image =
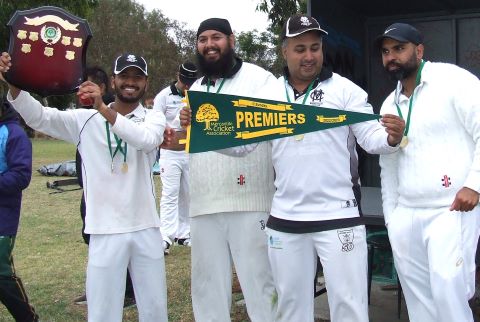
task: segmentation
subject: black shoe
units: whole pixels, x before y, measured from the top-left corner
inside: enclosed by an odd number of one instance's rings
[[[171,246],[169,242],[168,244],[168,242],[164,240],[163,242],[164,254],[164,255],[168,255],[169,253],[170,246]]]
[[[81,305],[86,305],[87,303],[87,301],[86,294],[84,294],[74,299],[74,304]]]

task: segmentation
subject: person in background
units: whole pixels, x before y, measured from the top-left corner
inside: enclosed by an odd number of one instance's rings
[[[145,109],[140,102],[147,88],[148,80],[147,63],[143,57],[127,52],[115,59],[111,84],[115,92],[115,101],[107,106],[103,101],[100,87],[89,80],[81,84],[77,94],[81,102],[93,100],[93,109],[79,109],[63,111],[43,106],[28,93],[10,84],[7,97],[9,101],[31,127],[58,139],[62,139],[77,145],[82,158],[82,171],[86,206],[85,233],[90,234],[86,287],[88,302],[88,322],[122,321],[126,273],[129,268],[136,293],[136,300],[140,322],[167,322],[167,300],[164,255],[161,248],[162,238],[159,228],[160,222],[156,206],[154,181],[151,169],[155,161],[158,146],[171,139],[172,133],[167,129],[164,115],[156,111]],[[14,62],[7,52],[0,55],[0,73],[8,72]]]
[[[13,250],[19,225],[22,197],[22,191],[27,188],[30,182],[32,173],[32,145],[24,130],[20,125],[18,115],[3,96],[0,107],[0,300],[11,314],[15,321],[36,322],[39,318],[32,305],[30,304],[21,280],[16,274],[13,258]]]
[[[170,247],[176,240],[179,245],[190,246],[191,241],[190,236],[189,211],[188,159],[188,155],[185,151],[185,144],[179,144],[178,141],[186,138],[186,132],[175,119],[180,110],[186,104],[183,101],[186,92],[197,78],[197,68],[192,62],[185,62],[179,66],[176,80],[157,94],[154,100],[153,108],[162,112],[166,117],[167,123],[170,128],[174,129],[176,133],[175,140],[171,146],[161,148],[159,162],[160,174],[162,182],[162,194],[160,204],[161,232],[162,232],[164,253],[169,254]]]
[[[356,147],[357,142],[367,153],[386,154],[396,152],[405,126],[403,120],[395,115],[383,115],[381,122],[371,121],[278,139],[271,141],[273,165],[275,172],[275,188],[270,215],[267,222],[268,254],[278,295],[277,322],[288,322],[293,321],[314,322],[314,280],[316,272],[317,258],[320,258],[326,283],[331,322],[368,322],[366,229],[358,207],[360,200],[360,185]],[[366,92],[349,80],[333,72],[323,64],[323,39],[327,34],[314,17],[301,14],[290,17],[285,23],[282,33],[282,54],[286,64],[283,76],[272,87],[263,89],[264,97],[285,102],[310,105],[313,110],[319,107],[373,114]]]
[[[386,71],[397,83],[396,89],[385,99],[380,113],[395,113],[407,120],[400,152],[380,158],[383,207],[384,215],[396,267],[400,280],[411,322],[470,322],[474,320],[468,301],[475,293],[475,252],[480,232],[480,209],[479,205],[480,176],[480,80],[469,72],[452,64],[432,62],[423,60],[425,49],[423,35],[413,26],[403,23],[393,23],[376,40],[376,48],[381,52],[382,62]]]
[[[106,72],[101,67],[95,66],[86,68],[86,74],[87,80],[93,82],[99,86],[104,104],[111,104],[115,99],[109,89],[111,87],[109,83],[109,78]],[[126,287],[124,307],[128,307],[135,304],[134,290],[130,275],[127,269]],[[82,192],[80,207],[80,213],[82,221],[82,231],[81,231],[84,242],[89,245],[90,235],[85,233],[85,217],[86,213],[85,204],[85,197]],[[83,189],[82,168],[82,158],[77,148],[75,161],[78,183]],[[73,300],[75,304],[83,305],[87,304],[86,294],[84,294]],[[93,108],[93,105],[82,105],[79,101],[78,108]]]

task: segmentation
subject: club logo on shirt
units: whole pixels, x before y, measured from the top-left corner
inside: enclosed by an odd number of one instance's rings
[[[446,188],[450,187],[451,183],[451,179],[448,175],[444,175],[441,180],[443,182],[442,185],[443,186]]]
[[[325,92],[321,89],[316,89],[310,93],[310,97],[311,101],[310,104],[312,105],[316,105],[320,106],[321,103],[324,97]]]
[[[241,186],[245,185],[246,184],[245,177],[242,173],[237,179],[237,184]]]
[[[337,230],[337,234],[341,243],[342,243],[342,252],[348,252],[352,250],[353,250],[354,246],[353,242],[354,238],[354,234],[353,229],[340,229],[342,230]]]

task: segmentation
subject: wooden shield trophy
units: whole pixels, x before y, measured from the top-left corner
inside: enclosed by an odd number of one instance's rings
[[[86,50],[92,35],[86,20],[77,17],[60,8],[49,6],[45,6],[29,10],[15,12],[8,24],[10,31],[9,53],[12,58],[12,67],[4,76],[9,83],[24,90],[38,94],[42,96],[59,95],[75,92],[84,79],[84,73],[86,62]]]

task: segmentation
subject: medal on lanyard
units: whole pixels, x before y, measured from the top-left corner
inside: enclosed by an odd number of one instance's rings
[[[112,146],[111,142],[109,124],[107,120],[106,123],[106,129],[107,141],[110,154],[111,158],[111,171],[113,174],[114,168],[114,158],[118,151],[123,155],[123,163],[121,169],[122,173],[127,173],[128,171],[128,165],[126,161],[127,155],[127,143],[122,140],[123,139],[118,138],[116,134],[114,134],[114,137],[117,145],[114,151],[112,151]],[[122,147],[122,143],[124,143],[123,149]]]
[[[302,104],[305,105],[306,100],[312,88],[315,81],[314,79],[309,85],[305,94]],[[291,102],[288,92],[288,87],[287,80],[285,80],[285,88],[287,100],[290,104]],[[304,136],[304,134],[298,134],[300,135],[295,135],[295,140],[298,141],[299,141],[303,140]]]
[[[408,144],[409,143],[408,139],[409,125],[410,127],[411,112],[412,112],[415,89],[420,83],[421,78],[421,74],[425,61],[422,60],[419,68],[417,72],[415,86],[409,101],[409,105],[406,123],[405,127],[404,134],[400,143],[400,147],[405,148]],[[399,116],[403,119],[404,119],[400,108],[398,104],[396,103],[395,103],[397,110]],[[395,95],[396,99],[397,95]]]

